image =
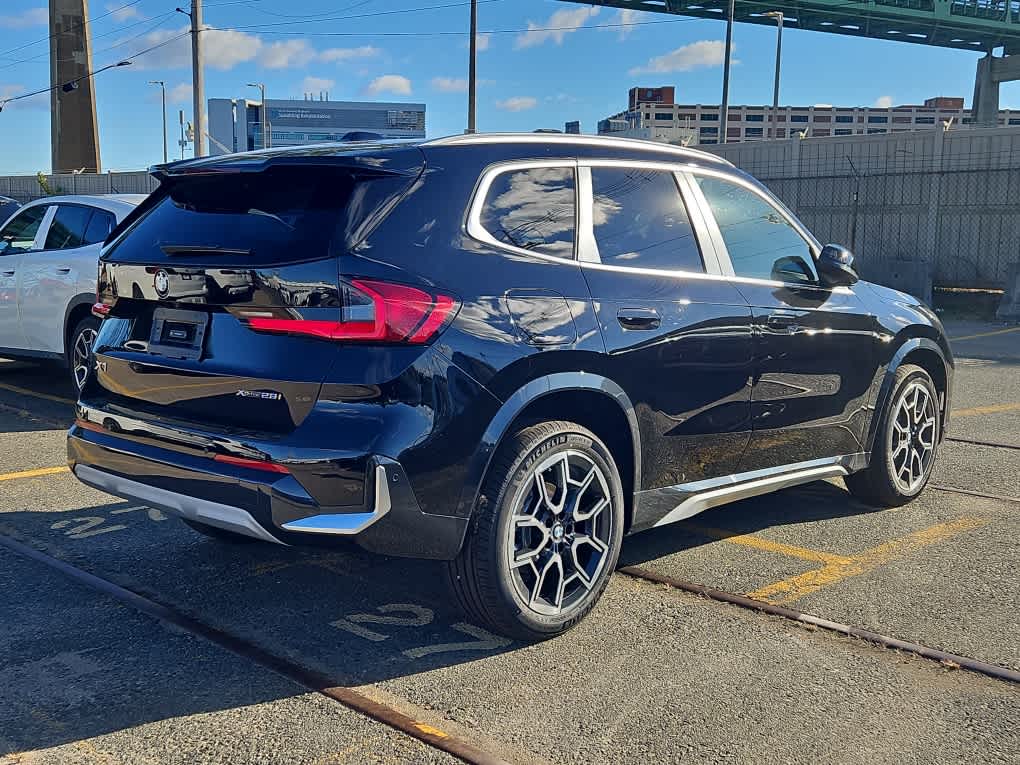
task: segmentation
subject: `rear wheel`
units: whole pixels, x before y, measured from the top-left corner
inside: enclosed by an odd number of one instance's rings
[[[99,330],[99,319],[89,316],[78,322],[70,335],[68,349],[68,364],[72,382],[77,392],[82,388],[86,379],[91,361],[92,349]]]
[[[852,495],[868,504],[890,507],[900,506],[912,500],[922,492],[930,477],[937,451],[940,429],[940,409],[937,392],[931,378],[925,370],[915,365],[904,365],[896,373],[891,397],[885,410],[876,436],[869,467],[844,479]]]
[[[260,541],[251,537],[185,518],[180,519],[188,526],[199,533],[215,540],[232,544],[248,544]]]
[[[458,558],[448,565],[451,585],[465,611],[474,619],[507,636],[525,640],[541,640],[565,632],[585,617],[599,599],[617,562],[623,534],[623,495],[618,471],[608,448],[592,433],[574,422],[547,422],[523,428],[505,440],[490,465],[468,537]]]

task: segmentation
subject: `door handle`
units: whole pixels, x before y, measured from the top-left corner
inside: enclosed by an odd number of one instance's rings
[[[70,267],[58,267],[55,271],[59,274],[66,274],[70,273],[71,269]]]
[[[654,330],[659,328],[661,324],[661,320],[657,311],[653,309],[633,308],[625,308],[619,310],[617,316],[619,324],[626,330]]]
[[[14,276],[17,272],[13,270],[8,270],[10,271],[3,271],[2,274],[4,276]]]
[[[770,328],[782,330],[789,334],[796,334],[801,328],[799,321],[799,317],[795,314],[777,313],[769,316],[767,320],[767,324]]]

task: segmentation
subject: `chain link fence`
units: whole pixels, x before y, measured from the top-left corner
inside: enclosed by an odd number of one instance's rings
[[[822,241],[844,244],[856,252],[863,276],[876,281],[905,264],[924,271],[936,287],[1003,289],[1013,266],[1020,261],[1020,127],[950,131],[936,130],[895,134],[734,144],[708,148],[760,179],[787,204]]]

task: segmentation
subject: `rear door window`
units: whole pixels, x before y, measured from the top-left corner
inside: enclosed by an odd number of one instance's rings
[[[576,193],[575,172],[573,167],[543,167],[509,170],[496,176],[491,183],[481,210],[480,222],[485,231],[499,242],[518,248],[568,259],[573,257],[576,225]]]
[[[83,244],[87,245],[102,242],[106,239],[116,225],[116,220],[114,215],[108,212],[96,209],[83,235]]]
[[[59,205],[48,230],[43,250],[51,250],[70,249],[80,247],[84,244],[85,231],[93,214],[92,208],[72,205]]]
[[[35,238],[48,208],[46,205],[38,205],[22,211],[11,220],[0,232],[0,255],[12,254],[26,252],[32,249]]]
[[[699,247],[674,175],[667,171],[620,167],[592,167],[593,202],[593,229],[602,264],[653,269],[704,272],[704,266]]]

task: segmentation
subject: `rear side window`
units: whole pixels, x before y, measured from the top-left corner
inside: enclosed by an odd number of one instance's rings
[[[85,232],[93,212],[92,208],[77,206],[59,205],[51,223],[44,245],[44,250],[55,250],[77,248],[83,245]]]
[[[639,268],[703,272],[704,268],[700,250],[674,175],[670,172],[635,168],[596,168],[592,168],[594,234],[602,263]]]
[[[48,208],[46,205],[39,205],[22,211],[15,216],[0,232],[0,255],[24,252],[31,250],[43,218]]]
[[[576,207],[575,175],[574,168],[545,167],[505,171],[496,176],[491,183],[481,211],[481,226],[498,241],[519,248],[563,258],[572,258],[574,250]]]
[[[106,239],[116,225],[116,220],[113,214],[100,210],[95,210],[84,233],[83,242],[86,245],[102,242]]]
[[[205,261],[211,258],[247,265],[317,259],[334,253],[332,244],[343,235],[349,214],[361,218],[371,213],[378,201],[364,190],[364,186],[378,184],[391,188],[386,179],[358,182],[348,171],[319,167],[279,167],[251,173],[239,172],[172,179],[156,204],[132,225],[106,256],[117,262],[149,263],[170,260],[174,262]],[[224,253],[222,258],[214,258],[217,251]],[[403,178],[398,181],[402,187],[408,181]]]

